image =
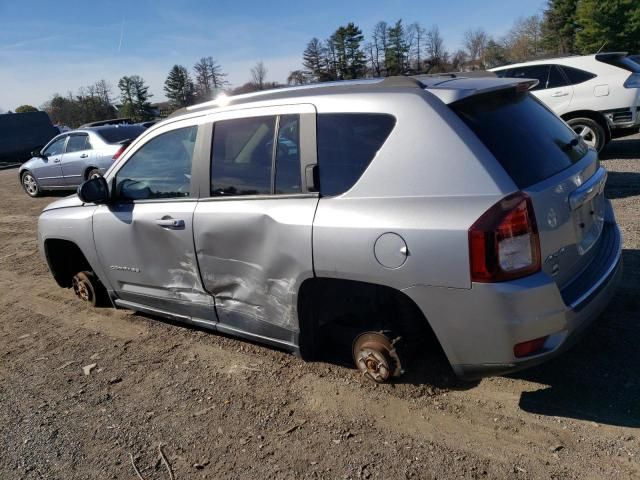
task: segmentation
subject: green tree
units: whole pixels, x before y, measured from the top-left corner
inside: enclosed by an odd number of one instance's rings
[[[164,84],[164,92],[174,108],[180,108],[188,106],[194,103],[195,97],[194,85],[186,68],[180,65],[174,65],[170,71]]]
[[[503,65],[508,62],[508,53],[507,48],[497,42],[492,38],[488,40],[485,50],[485,62],[487,68],[491,68]]]
[[[640,46],[640,3],[636,0],[608,0],[604,2],[597,0],[578,0],[576,12],[576,21],[578,28],[575,38],[575,46],[580,53],[585,54],[595,53],[601,49],[612,51],[627,51],[636,52]]]
[[[405,30],[401,20],[398,20],[393,27],[389,27],[387,32],[388,38],[387,48],[385,52],[385,62],[386,74],[390,76],[395,75],[400,75],[406,73],[408,68],[408,64],[409,46],[406,40]]]
[[[15,113],[21,113],[36,112],[39,110],[38,109],[30,105],[26,104],[20,106],[15,109]]]
[[[335,56],[336,79],[352,79],[361,78],[366,73],[366,64],[365,55],[361,47],[364,39],[362,32],[354,23],[349,23],[345,26],[340,27],[331,35],[329,43],[332,45]]]
[[[120,112],[122,116],[131,118],[136,121],[143,121],[151,119],[153,116],[149,99],[152,95],[148,92],[149,88],[145,83],[144,79],[137,75],[123,76],[118,83],[118,87],[121,93],[120,98],[122,105]]]
[[[320,82],[331,80],[333,80],[332,76],[329,70],[329,61],[327,57],[327,50],[324,44],[319,39],[314,37],[308,43],[303,53],[303,66],[306,70],[313,80]]]
[[[542,45],[544,50],[552,54],[564,55],[574,52],[574,46],[576,31],[576,12],[578,0],[549,0],[543,15],[542,30]]]

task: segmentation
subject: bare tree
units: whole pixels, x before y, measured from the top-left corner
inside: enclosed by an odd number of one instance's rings
[[[504,47],[506,48],[509,59],[513,61],[521,61],[539,56],[543,51],[541,43],[542,35],[542,22],[538,14],[533,16],[520,18],[516,20],[513,26],[503,40]]]
[[[484,69],[484,54],[488,40],[488,36],[485,30],[481,28],[474,30],[467,30],[464,35],[464,44],[470,61],[473,62],[472,69]]]
[[[372,66],[372,70],[375,76],[381,76],[384,68],[385,58],[385,53],[388,47],[388,24],[382,20],[374,26],[371,45],[371,54],[370,54]]]
[[[426,52],[428,56],[428,61],[430,65],[429,71],[436,70],[440,70],[442,65],[444,64],[447,56],[444,47],[444,41],[440,33],[437,25],[433,25],[430,30],[426,34],[425,41]]]
[[[228,75],[222,71],[222,67],[210,56],[201,58],[194,66],[195,74],[195,86],[197,97],[201,100],[209,100],[218,89],[222,88],[229,84],[224,78]]]
[[[424,45],[426,33],[425,29],[417,22],[412,23],[414,24],[409,25],[408,29],[412,31],[414,41],[413,44],[413,50],[412,54],[414,58],[414,68],[417,73],[422,73],[423,69],[423,63]]]
[[[260,90],[264,89],[265,79],[266,81],[267,70],[262,61],[259,61],[251,70],[252,81],[258,88]]]

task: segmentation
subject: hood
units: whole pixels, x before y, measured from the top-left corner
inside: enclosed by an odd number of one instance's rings
[[[45,211],[63,208],[75,207],[82,206],[83,203],[78,197],[75,193],[69,196],[55,201],[45,207],[43,211]]]

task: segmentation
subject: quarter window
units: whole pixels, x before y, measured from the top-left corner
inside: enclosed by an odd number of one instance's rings
[[[350,189],[360,177],[373,159],[388,137],[395,125],[395,117],[387,114],[353,113],[318,114],[317,126],[320,191],[322,195],[338,195]]]
[[[191,173],[191,166],[197,131],[197,126],[191,126],[174,130],[157,136],[142,146],[116,174],[116,194],[118,198],[131,200],[144,199],[171,198],[188,197],[190,193]]]
[[[568,79],[570,85],[575,85],[589,80],[596,77],[595,74],[578,69],[571,67],[563,66],[559,68],[561,68]]]

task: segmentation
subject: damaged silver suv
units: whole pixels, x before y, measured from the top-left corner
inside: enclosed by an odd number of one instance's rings
[[[608,304],[620,275],[621,239],[609,201],[602,194],[607,175],[594,152],[563,122],[527,92],[535,80],[449,77],[415,78],[395,77],[276,90],[223,98],[182,110],[139,136],[104,176],[86,181],[74,196],[51,203],[39,218],[39,246],[57,282],[93,304],[106,300],[114,305],[277,346],[311,358],[343,341],[359,370],[380,383],[413,368],[403,349],[425,335],[432,337],[458,377],[474,378],[503,373],[541,362],[564,349]]]

